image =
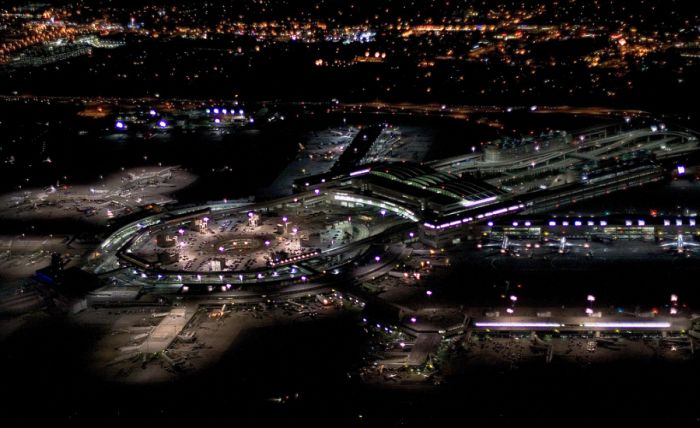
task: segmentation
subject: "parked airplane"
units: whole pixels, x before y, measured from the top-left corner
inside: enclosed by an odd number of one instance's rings
[[[479,243],[476,248],[500,248],[500,251],[502,254],[517,253],[518,249],[523,246],[510,240],[508,236],[504,235],[502,241],[498,242],[498,241],[483,244]]]
[[[588,248],[591,246],[587,243],[581,244],[577,244],[571,243],[567,241],[566,237],[561,237],[559,240],[547,243],[546,245],[551,248],[556,248],[558,253],[563,254],[567,252],[572,248],[579,247],[584,248]]]
[[[685,241],[682,234],[678,234],[674,241],[660,244],[660,248],[669,249],[678,253],[690,252],[697,251],[700,246],[700,244],[693,242],[689,242]]]

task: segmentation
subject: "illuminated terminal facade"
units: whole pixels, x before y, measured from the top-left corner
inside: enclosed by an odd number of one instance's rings
[[[622,137],[606,134],[591,143],[600,153],[582,155],[575,150],[564,157],[560,152],[571,140],[563,140],[551,145],[557,153],[536,155],[555,159],[562,175],[570,178],[552,186],[522,186],[518,189],[508,189],[469,171],[463,164],[472,162],[465,158],[422,164],[408,162],[367,164],[344,171],[332,170],[325,174],[302,178],[294,182],[292,195],[245,206],[217,204],[181,209],[155,215],[121,228],[105,241],[95,255],[92,266],[97,273],[129,267],[143,278],[175,284],[196,283],[223,286],[238,284],[304,281],[333,270],[361,255],[373,244],[388,239],[418,239],[436,249],[485,236],[515,236],[530,239],[541,239],[551,235],[591,239],[658,239],[676,236],[696,235],[696,217],[604,217],[558,218],[547,215],[561,207],[684,174],[686,169],[678,162],[697,151],[697,140],[694,135],[675,131],[658,135],[650,130],[626,132]],[[514,173],[528,181],[527,174],[538,179],[555,166],[531,161],[532,152],[519,147],[516,156],[508,156],[507,166],[499,157],[499,168],[519,167],[523,162],[520,156],[528,156],[529,170]],[[660,161],[654,150],[660,150],[670,160]],[[451,172],[456,165],[462,165],[460,172]]]

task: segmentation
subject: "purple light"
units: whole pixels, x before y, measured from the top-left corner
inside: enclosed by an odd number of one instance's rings
[[[411,317],[410,320],[411,323],[416,323],[417,321],[416,317]]]
[[[506,328],[510,327],[517,328],[557,328],[563,325],[556,323],[548,323],[526,322],[519,323],[517,322],[476,322],[474,325],[477,327],[486,328],[490,327],[499,328],[501,327]]]
[[[120,121],[117,121],[115,126],[116,126],[117,129],[124,129],[125,127],[125,126],[124,122]]]
[[[375,256],[374,259],[377,263],[378,262],[381,260],[380,256]]]
[[[152,108],[149,112],[150,116],[156,116],[157,114],[157,112],[153,109]]]
[[[677,168],[678,175],[684,175],[686,171],[685,167],[681,165],[680,164]]]
[[[433,292],[431,290],[427,290],[426,293],[427,296],[432,296]]]
[[[315,189],[314,192],[316,195],[320,194],[320,190],[319,189]]]
[[[168,125],[166,121],[165,120],[161,120],[158,122],[158,126],[162,128],[166,128]]]
[[[221,119],[219,118],[215,118],[214,122],[217,124],[220,124],[221,123]]]

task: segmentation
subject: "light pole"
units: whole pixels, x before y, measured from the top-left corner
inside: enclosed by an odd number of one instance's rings
[[[513,295],[512,294],[509,298],[510,302],[511,302],[510,306],[506,309],[506,311],[509,315],[513,315],[515,305],[518,299],[517,296]]]
[[[588,316],[592,316],[593,314],[593,304],[595,301],[595,296],[589,294],[587,297],[587,300],[588,304],[586,309],[586,313]]]
[[[678,312],[678,297],[675,293],[670,296],[671,306],[670,311],[670,315],[676,315]]]

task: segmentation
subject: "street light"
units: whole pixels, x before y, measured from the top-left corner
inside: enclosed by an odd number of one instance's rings
[[[593,314],[593,307],[592,309],[593,303],[596,301],[595,296],[588,294],[590,295],[587,295],[588,306],[585,311],[588,316],[592,316]]]

